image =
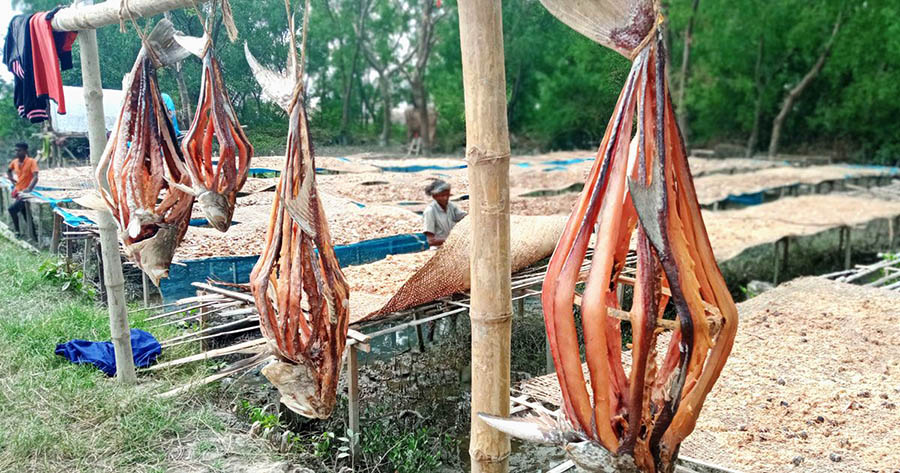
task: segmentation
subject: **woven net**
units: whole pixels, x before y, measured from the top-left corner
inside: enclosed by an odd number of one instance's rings
[[[429,261],[402,285],[389,301],[381,308],[365,317],[367,319],[413,307],[470,289],[469,252],[471,245],[471,220],[465,217],[454,229],[447,240]],[[519,271],[551,255],[566,223],[566,216],[511,216],[511,231],[510,252],[512,271]]]

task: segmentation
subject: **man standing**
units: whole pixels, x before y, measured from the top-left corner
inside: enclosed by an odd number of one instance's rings
[[[15,146],[15,157],[9,165],[7,175],[8,179],[15,185],[10,195],[15,200],[8,209],[15,230],[18,234],[20,230],[18,219],[19,213],[24,214],[26,203],[22,194],[32,191],[36,185],[38,180],[38,168],[37,161],[28,155],[28,145],[25,143],[17,143]]]
[[[442,245],[455,225],[468,214],[449,202],[450,192],[450,186],[447,182],[440,180],[435,180],[426,187],[425,192],[434,199],[432,203],[426,208],[423,215],[424,219],[424,231],[429,245],[434,246]]]

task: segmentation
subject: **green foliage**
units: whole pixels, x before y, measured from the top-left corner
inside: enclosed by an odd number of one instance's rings
[[[821,52],[839,12],[843,10],[843,25],[823,70],[796,102],[783,127],[782,148],[788,152],[825,151],[860,162],[896,164],[900,155],[900,135],[894,131],[893,118],[900,114],[900,8],[891,0],[869,0],[864,2],[789,0],[702,0],[695,18],[690,73],[684,105],[689,111],[690,144],[703,147],[725,141],[746,143],[759,109],[759,135],[756,152],[766,148],[774,119],[787,93],[810,69]],[[581,37],[550,15],[537,0],[510,0],[503,2],[503,17],[509,127],[513,146],[524,150],[593,147],[601,138],[629,68],[628,60]],[[363,7],[368,8],[363,31],[378,63],[399,65],[415,45],[423,0],[312,0],[308,46],[307,85],[312,134],[316,144],[371,144],[380,132],[383,101],[374,69],[362,52],[356,27]],[[284,148],[285,113],[264,100],[243,56],[243,40],[263,64],[283,70],[287,51],[286,16],[281,6],[252,0],[231,0],[241,41],[228,43],[217,20],[214,30],[215,46],[234,105],[259,155],[280,153]],[[425,79],[426,89],[438,112],[437,150],[458,151],[465,143],[465,116],[456,0],[448,0],[434,12],[440,16]],[[110,26],[99,30],[103,87],[120,88],[123,75],[130,70],[141,43],[136,34]],[[671,86],[678,88],[684,31],[691,15],[691,1],[668,2]],[[391,101],[394,107],[412,102],[408,77],[412,62],[389,76]],[[0,143],[26,138],[37,129],[20,119],[0,120]],[[195,8],[171,11],[171,19],[179,30],[198,37],[203,31]],[[193,109],[199,90],[200,62],[192,58],[184,62],[183,73]],[[12,0],[15,7],[26,10],[50,9],[56,3],[50,0]],[[180,101],[173,71],[160,71],[161,88]],[[79,44],[75,44],[75,69],[63,73],[65,84],[80,85]],[[12,118],[11,87],[0,87],[0,105]],[[302,1],[292,3],[300,26],[302,18]],[[763,47],[759,71],[756,66],[761,40]],[[160,16],[145,21],[150,27]],[[393,136],[403,141],[403,130]]]
[[[186,405],[170,399],[162,399],[152,394],[159,387],[165,388],[164,377],[169,376],[175,383],[184,383],[196,376],[192,371],[174,370],[153,381],[144,380],[135,388],[126,388],[91,366],[71,364],[53,352],[56,344],[72,339],[109,340],[109,322],[105,308],[96,306],[90,298],[73,295],[71,289],[62,289],[66,281],[57,279],[55,264],[43,264],[43,257],[23,252],[4,240],[0,240],[0,380],[0,445],[0,471],[17,471],[27,464],[26,471],[72,471],[89,472],[112,471],[164,471],[173,466],[169,464],[170,448],[174,442],[196,435],[199,425],[211,432],[223,432],[225,427],[208,405]],[[140,316],[131,318],[132,326],[148,330],[148,325]],[[173,330],[152,329],[157,337],[172,336]],[[167,355],[180,356],[183,352],[171,349]]]
[[[62,291],[71,291],[77,294],[81,293],[88,296],[93,296],[93,290],[83,287],[83,272],[80,270],[68,268],[65,261],[51,258],[44,261],[38,268],[42,278],[51,282],[59,286]]]
[[[259,422],[262,428],[273,428],[282,426],[279,416],[277,414],[267,413],[264,408],[251,405],[248,400],[241,400],[239,403],[239,411],[246,415],[251,423]]]

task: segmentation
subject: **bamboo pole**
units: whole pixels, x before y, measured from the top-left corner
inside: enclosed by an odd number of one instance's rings
[[[136,378],[131,343],[124,288],[124,279],[119,249],[116,225],[110,213],[102,210],[98,215],[102,261],[110,319],[110,329],[116,361],[118,380],[124,383],[134,383]],[[96,168],[106,144],[106,132],[103,108],[98,49],[96,31],[91,29],[80,32],[79,36],[84,95],[87,112],[91,163]],[[78,7],[86,10],[93,7]]]
[[[489,0],[461,0],[458,5],[465,99],[468,172],[471,199],[472,241],[470,268],[471,281],[472,393],[470,455],[472,472],[508,472],[509,437],[490,427],[476,416],[480,412],[506,417],[509,412],[511,315],[512,311],[511,288],[509,197],[509,139],[508,135],[501,2]]]
[[[90,30],[113,24],[118,24],[121,18],[120,14],[124,13],[126,21],[129,13],[136,19],[142,17],[150,17],[170,10],[189,7],[194,7],[207,2],[203,0],[128,0],[128,12],[121,12],[120,7],[120,1],[110,0],[95,5],[89,0],[80,5],[61,9],[56,14],[51,23],[53,30],[58,31],[69,31]]]

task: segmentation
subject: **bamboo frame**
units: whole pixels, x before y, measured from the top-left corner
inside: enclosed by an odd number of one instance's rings
[[[472,391],[470,456],[472,473],[508,471],[509,439],[507,435],[492,428],[478,417],[479,412],[506,417],[509,412],[508,396],[510,384],[510,345],[512,312],[510,267],[509,168],[510,149],[508,136],[501,3],[489,0],[461,0],[458,7],[466,117],[467,157],[470,188],[472,230],[470,263],[472,308],[470,316],[472,330]]]

